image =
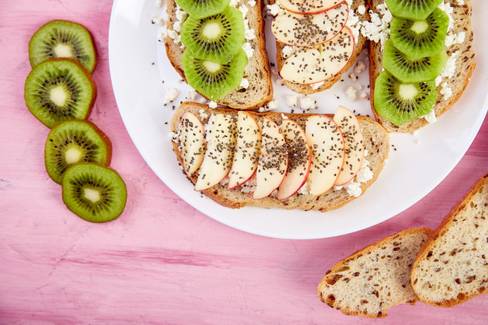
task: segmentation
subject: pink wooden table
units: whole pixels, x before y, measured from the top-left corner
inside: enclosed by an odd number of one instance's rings
[[[323,240],[303,241],[274,240],[246,234],[221,225],[197,212],[169,190],[147,167],[130,140],[120,118],[111,89],[107,60],[108,23],[112,2],[107,0],[0,0],[0,324],[52,323],[57,324],[90,323],[239,324],[364,324],[377,322],[347,317],[319,303],[315,295],[315,286],[328,266],[374,240],[407,227],[423,225],[434,227],[477,179],[488,172],[488,120],[484,125],[466,156],[446,180],[429,195],[407,211],[384,223],[352,235]],[[114,147],[113,166],[121,172],[128,184],[129,200],[125,214],[116,222],[100,225],[89,224],[75,217],[64,208],[60,196],[60,188],[49,179],[43,168],[43,144],[48,131],[30,115],[23,102],[23,82],[30,68],[27,58],[27,43],[36,26],[52,18],[74,19],[88,26],[94,34],[99,52],[99,64],[95,74],[99,95],[91,118],[111,137]],[[434,308],[422,304],[393,308],[384,324],[426,323],[433,324],[488,324],[488,297],[483,296],[453,309]]]

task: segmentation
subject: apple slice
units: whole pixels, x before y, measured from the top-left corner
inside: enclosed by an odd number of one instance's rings
[[[334,121],[338,126],[344,138],[345,153],[344,164],[336,181],[336,185],[342,185],[352,180],[362,166],[364,155],[364,147],[363,138],[359,123],[355,115],[347,109],[343,107],[339,107],[339,108],[334,116]]]
[[[307,47],[312,47],[318,44],[324,43],[335,37],[345,26],[348,18],[349,10],[348,6],[345,2],[320,14],[309,15],[297,14],[286,11],[280,11],[273,21],[272,26],[272,31],[277,40],[282,43],[294,46]]]
[[[279,188],[277,196],[278,200],[285,200],[299,191],[301,187],[305,184],[309,173],[312,160],[312,153],[310,148],[307,143],[306,135],[302,127],[294,121],[288,119],[284,119],[280,127],[280,131],[284,136],[288,149],[288,164],[286,174]]]
[[[239,111],[237,118],[237,137],[234,155],[231,169],[229,175],[229,182],[228,187],[232,189],[244,183],[254,175],[257,165],[259,156],[258,153],[261,140],[261,133],[255,117],[249,113],[241,111]]]
[[[306,14],[316,14],[327,10],[345,1],[343,0],[277,0],[278,4],[285,9],[292,12]]]
[[[305,131],[308,143],[312,149],[313,155],[312,165],[308,179],[308,183],[310,194],[315,195],[320,195],[326,192],[335,184],[344,162],[344,145],[343,138],[336,123],[329,117],[321,115],[315,115],[307,118]]]
[[[264,117],[259,120],[259,125],[261,129],[262,139],[261,150],[256,173],[256,188],[253,194],[253,199],[260,199],[269,196],[273,191],[279,187],[286,173],[288,161],[288,156],[286,143],[284,138],[275,122],[268,118]]]
[[[207,148],[199,173],[195,188],[198,191],[207,189],[217,184],[226,177],[231,167],[235,143],[235,123],[233,118],[230,114],[220,113],[215,113],[210,116],[206,126],[206,136]]]
[[[192,176],[201,166],[203,160],[205,149],[204,128],[201,122],[193,113],[185,112],[180,119],[176,130],[177,134],[177,140],[178,148],[182,158],[183,169],[188,176]]]
[[[355,47],[353,34],[348,27],[344,27],[334,38],[327,42],[318,46],[317,48],[304,48],[299,50],[286,59],[281,69],[280,74],[285,80],[300,84],[311,84],[327,80],[333,77],[337,74],[345,67],[352,56]]]

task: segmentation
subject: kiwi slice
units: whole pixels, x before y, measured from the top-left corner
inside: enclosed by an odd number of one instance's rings
[[[447,59],[447,55],[445,51],[442,51],[435,55],[413,60],[408,58],[406,55],[394,47],[393,43],[389,40],[385,44],[383,55],[383,65],[385,69],[402,82],[417,82],[435,79],[442,71],[445,65]]]
[[[421,20],[426,19],[443,0],[385,0],[386,4],[393,15],[398,17],[415,20]]]
[[[400,81],[388,72],[384,71],[376,78],[374,93],[374,107],[378,114],[383,118],[398,126],[416,119],[429,113],[434,107],[437,97],[437,93],[434,81],[421,82],[415,83],[404,83]]]
[[[77,120],[71,120],[59,124],[52,129],[47,138],[45,146],[45,167],[50,177],[57,183],[61,183],[64,173],[68,167],[74,164],[82,162],[93,162],[105,166],[109,164],[111,156],[111,145],[109,140],[96,126],[89,122]]]
[[[29,46],[29,56],[32,67],[34,67],[40,63],[52,58],[71,58],[80,62],[88,71],[93,72],[96,65],[96,57],[95,50],[91,34],[85,27],[75,22],[60,20],[53,20],[43,25],[35,32],[30,41]]]
[[[203,18],[214,15],[223,11],[228,5],[230,1],[228,0],[176,0],[177,5],[179,6],[186,12],[191,16],[198,18]]]
[[[432,56],[441,52],[445,47],[445,39],[447,34],[449,22],[449,18],[446,13],[439,9],[435,9],[432,14],[428,16],[425,20],[418,20],[414,21],[400,18],[392,18],[390,36],[395,47],[407,55],[410,59],[418,59],[422,57]]]
[[[123,180],[115,170],[92,163],[80,163],[68,168],[63,178],[62,187],[63,200],[68,209],[83,219],[88,221],[97,223],[110,221],[116,219],[123,211],[125,207],[127,198],[127,193],[126,186]]]
[[[229,6],[223,12],[202,19],[198,19],[191,16],[183,23],[181,34],[181,41],[194,57],[202,59],[207,59],[215,62],[224,63],[229,61],[241,48],[245,40],[244,35],[244,22],[243,17],[240,11],[234,8]]]
[[[27,78],[25,83],[24,94],[26,104],[33,115],[49,128],[52,128],[56,123],[67,120],[76,119],[84,119],[88,117],[96,95],[96,89],[93,81],[87,71],[78,62],[68,59],[50,59],[34,67]]]
[[[182,64],[187,82],[201,94],[206,97],[212,100],[218,100],[222,98],[233,90],[238,88],[243,77],[245,68],[247,64],[247,57],[242,49],[228,62],[223,64],[207,60],[204,60],[193,57],[188,50],[185,50],[182,60]]]

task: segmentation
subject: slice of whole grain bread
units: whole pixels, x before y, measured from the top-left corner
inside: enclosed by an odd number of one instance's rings
[[[438,229],[432,238],[419,253],[412,270],[411,279],[412,286],[420,301],[434,305],[447,307],[461,303],[472,297],[486,292],[488,285],[488,175],[477,182],[461,203],[454,208]]]
[[[414,303],[416,298],[409,281],[411,267],[419,250],[428,239],[431,232],[426,228],[412,228],[397,233],[366,247],[334,265],[326,274],[318,286],[318,294],[321,300],[331,307],[339,310],[345,314],[372,317],[382,317],[386,316],[389,308],[404,303]]]
[[[437,86],[438,96],[437,102],[434,108],[436,116],[440,116],[452,107],[462,95],[469,82],[476,65],[475,60],[475,55],[473,47],[473,40],[474,34],[472,29],[471,20],[472,11],[471,0],[464,0],[464,4],[460,4],[458,0],[445,0],[446,3],[450,3],[453,9],[452,17],[454,22],[453,29],[454,34],[461,32],[465,32],[465,41],[460,44],[456,44],[448,48],[448,55],[455,53],[460,53],[456,63],[456,67],[454,77],[449,80],[448,84],[452,91],[452,95],[449,99],[445,100],[441,92],[441,86]],[[371,106],[373,111],[376,115],[378,121],[390,132],[398,132],[411,133],[429,123],[423,118],[419,118],[413,121],[400,126],[397,126],[387,121],[377,114],[374,107],[374,91],[375,81],[378,75],[383,71],[382,60],[383,52],[379,43],[370,42],[369,48],[370,68],[370,76]],[[383,0],[372,0],[372,10],[374,11],[376,7],[384,2]]]
[[[337,190],[332,189],[325,193],[319,196],[315,196],[307,194],[296,194],[285,201],[281,201],[271,196],[263,199],[256,200],[252,198],[251,194],[242,193],[239,189],[229,189],[225,186],[219,184],[211,188],[201,192],[218,203],[224,206],[232,208],[239,208],[245,206],[255,206],[259,207],[326,211],[338,208],[353,200],[355,198],[348,194],[345,189]],[[364,138],[365,148],[369,153],[366,158],[374,175],[372,179],[361,184],[363,194],[378,177],[389,154],[389,136],[385,129],[376,122],[369,118],[364,116],[359,116],[358,118]],[[238,114],[234,110],[213,110],[202,104],[189,102],[184,102],[174,114],[171,124],[171,131],[175,131],[180,116],[186,111],[190,111],[199,116],[203,123],[207,117],[213,112],[227,112],[230,114]],[[303,126],[307,117],[312,114],[284,114],[271,112],[263,113],[252,113],[259,117],[264,116],[272,119],[279,124],[284,117],[294,120]],[[181,165],[181,156],[178,150],[177,144],[173,142],[173,149]],[[194,184],[196,180],[196,175],[189,180]],[[205,114],[206,117],[200,117]]]
[[[264,23],[262,16],[262,0],[256,0],[256,4],[251,7],[248,1],[244,2],[249,10],[247,17],[251,28],[255,30],[256,34],[256,38],[250,42],[254,50],[254,55],[250,58],[245,72],[245,76],[249,82],[249,87],[246,89],[239,89],[230,93],[217,103],[232,108],[245,110],[250,109],[256,109],[268,103],[273,98],[273,93],[271,75],[268,58],[265,46]],[[181,63],[183,48],[172,39],[169,36],[164,39],[167,55],[171,63],[178,73],[185,79]],[[168,15],[167,28],[171,30],[176,18],[176,5],[175,0],[167,0],[167,13]]]

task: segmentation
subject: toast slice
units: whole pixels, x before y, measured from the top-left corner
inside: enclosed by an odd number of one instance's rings
[[[330,88],[338,81],[341,79],[343,73],[349,70],[355,63],[358,57],[366,45],[366,38],[360,33],[358,33],[356,40],[355,48],[353,53],[346,66],[341,71],[318,87],[311,85],[307,85],[290,82],[291,81],[282,80],[282,84],[294,91],[304,94],[309,94],[318,93]],[[284,64],[285,58],[283,51],[285,45],[279,42],[276,42],[276,59],[278,71],[279,72]],[[353,10],[360,21],[367,19],[367,13],[360,14],[356,9],[361,5],[366,7],[366,0],[353,0],[351,6],[351,10]],[[275,0],[270,0],[267,2],[271,5],[275,3]]]
[[[262,16],[263,0],[256,0],[255,6],[250,6],[248,1],[243,2],[247,7],[249,11],[247,17],[251,28],[255,30],[256,38],[249,42],[254,50],[254,55],[249,59],[245,74],[250,86],[246,89],[238,89],[230,93],[217,103],[232,108],[246,110],[257,109],[270,101],[273,97],[273,93],[271,75],[268,58],[265,45],[264,22]],[[183,51],[182,47],[169,37],[166,37],[164,41],[168,58],[173,66],[183,79],[185,78],[181,62]],[[172,29],[174,24],[177,19],[176,14],[177,6],[175,0],[167,0],[167,13],[168,17],[167,26],[168,30]]]
[[[276,208],[310,210],[326,211],[338,208],[349,202],[355,198],[347,193],[345,189],[337,190],[332,189],[325,193],[319,196],[298,193],[294,195],[286,201],[281,201],[271,196],[263,199],[256,200],[252,198],[250,194],[246,194],[238,189],[230,189],[220,184],[218,184],[209,189],[201,192],[218,203],[229,208],[240,208],[246,206],[254,206],[268,208]],[[365,116],[359,116],[358,119],[360,124],[364,139],[365,148],[369,153],[366,158],[374,175],[372,179],[366,182],[361,184],[362,194],[374,182],[379,175],[388,156],[389,152],[389,138],[388,134],[384,128],[376,122]],[[184,112],[188,111],[192,112],[198,116],[206,115],[208,117],[214,110],[209,109],[206,105],[189,102],[184,102],[174,114],[171,124],[171,131],[175,131],[180,117]],[[265,116],[280,124],[283,118],[288,118],[296,121],[303,126],[306,118],[312,114],[285,114],[273,112],[259,113],[251,113],[257,116]],[[182,163],[182,158],[177,145],[174,141],[173,144],[173,149],[180,164]],[[220,112],[225,111],[231,114],[237,114],[237,112],[230,110],[217,110]],[[189,179],[194,185],[197,177],[195,176]]]
[[[453,22],[453,28],[450,34],[455,35],[459,33],[465,33],[464,42],[450,46],[447,52],[449,56],[458,55],[455,65],[455,71],[452,78],[449,78],[446,82],[447,88],[451,90],[452,94],[448,99],[444,98],[442,85],[438,85],[437,89],[438,93],[438,98],[434,110],[436,116],[440,116],[451,108],[461,96],[466,88],[470,80],[476,65],[475,60],[475,55],[473,47],[473,39],[474,35],[471,22],[472,11],[471,0],[464,0],[464,4],[456,0],[444,0],[445,4],[450,4],[453,10],[452,16]],[[370,80],[371,102],[372,110],[375,114],[378,121],[390,132],[396,132],[411,133],[429,123],[423,117],[400,126],[397,126],[387,121],[376,113],[374,105],[374,89],[376,77],[383,71],[382,60],[383,53],[380,43],[370,42],[369,48],[370,68]],[[372,0],[372,9],[374,12],[377,5],[384,3],[384,0]]]
[[[471,297],[487,292],[488,284],[488,175],[477,182],[461,203],[454,208],[437,230],[431,241],[429,241],[421,251],[416,259],[412,270],[411,279],[412,286],[420,301],[430,304],[447,307],[464,302]]]
[[[419,250],[428,239],[432,231],[426,228],[411,228],[390,236],[359,251],[334,265],[326,274],[318,286],[318,294],[321,300],[331,307],[339,310],[345,314],[372,317],[386,317],[389,308],[404,303],[414,303],[416,298],[409,281],[411,267]]]

